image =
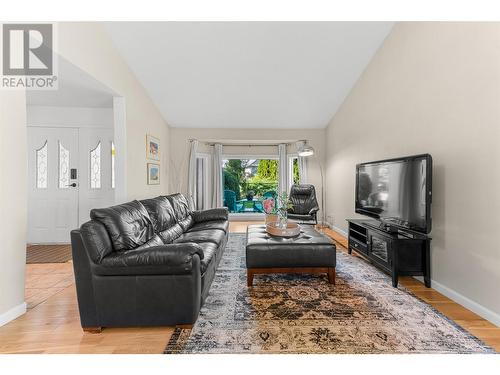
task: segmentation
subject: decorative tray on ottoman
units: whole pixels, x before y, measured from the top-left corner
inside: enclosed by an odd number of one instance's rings
[[[271,222],[266,225],[266,232],[270,235],[280,237],[287,237],[285,238],[295,237],[299,235],[301,230],[300,226],[296,223],[292,222],[288,222],[286,228],[279,228],[279,222]]]

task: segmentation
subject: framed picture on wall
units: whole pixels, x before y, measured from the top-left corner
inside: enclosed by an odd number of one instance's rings
[[[160,183],[160,165],[158,164],[151,163],[147,163],[147,184],[150,185],[159,185]]]
[[[160,161],[160,143],[159,139],[151,135],[146,135],[146,155],[147,159],[155,160]]]

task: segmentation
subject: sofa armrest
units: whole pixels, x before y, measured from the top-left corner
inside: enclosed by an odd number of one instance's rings
[[[96,273],[102,275],[120,275],[161,274],[165,275],[172,274],[188,274],[192,272],[194,263],[199,264],[199,261],[193,262],[193,257],[197,256],[200,260],[204,257],[202,249],[197,243],[179,243],[151,247],[139,250],[130,250],[123,252],[115,252],[103,258],[100,264],[95,267]]]
[[[218,220],[228,220],[228,209],[226,208],[216,208],[212,209],[192,212],[192,216],[195,222],[200,222]]]

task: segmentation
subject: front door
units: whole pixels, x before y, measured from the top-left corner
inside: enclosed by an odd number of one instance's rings
[[[113,130],[101,128],[74,128],[28,127],[28,174],[29,193],[28,208],[28,244],[64,244],[70,242],[70,231],[77,228],[90,219],[90,209],[110,206],[114,204],[115,179]]]
[[[30,127],[28,133],[28,243],[70,243],[70,230],[78,227],[78,177],[77,173],[78,163],[78,130],[73,128],[44,128]]]
[[[114,156],[115,152],[114,148],[113,133],[113,129],[81,128],[79,135],[80,140],[79,142],[80,158],[79,169],[82,177],[79,187],[79,226],[90,219],[90,210],[94,208],[108,207],[114,204],[115,178]]]

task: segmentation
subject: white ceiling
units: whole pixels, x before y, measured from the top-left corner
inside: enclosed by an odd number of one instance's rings
[[[101,108],[112,108],[114,92],[85,72],[62,57],[58,55],[57,59],[58,65],[57,69],[58,85],[58,90],[29,90],[26,92],[27,98],[27,105],[34,106],[82,107]]]
[[[290,129],[325,128],[393,26],[391,22],[130,22],[105,23],[106,28],[119,51],[159,108],[168,124],[173,127],[200,128],[284,128]]]

